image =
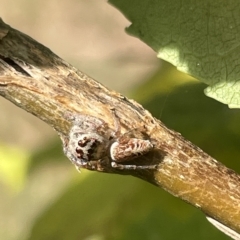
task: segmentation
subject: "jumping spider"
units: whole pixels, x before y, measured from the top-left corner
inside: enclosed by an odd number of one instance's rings
[[[108,157],[110,160],[111,167],[119,169],[156,169],[156,165],[143,165],[145,166],[121,164],[145,154],[153,150],[153,144],[148,140],[140,139],[132,137],[127,137],[126,134],[120,135],[120,125],[114,118],[116,130],[114,131],[108,128],[107,123],[97,118],[87,115],[76,115],[73,119],[73,125],[69,134],[69,138],[64,147],[64,153],[72,162],[77,168],[86,168],[92,170],[96,170],[96,164],[92,164]]]

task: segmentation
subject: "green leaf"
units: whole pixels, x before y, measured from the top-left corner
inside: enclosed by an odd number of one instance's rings
[[[214,1],[204,0],[200,1],[158,0],[110,0],[109,2],[118,8],[133,23],[127,28],[127,32],[139,38],[151,47],[157,52],[158,57],[163,59],[175,65],[179,70],[189,74],[209,85],[205,90],[206,95],[226,104],[231,108],[240,108],[240,62],[239,58],[240,52],[240,2],[235,0],[226,1],[222,0]]]

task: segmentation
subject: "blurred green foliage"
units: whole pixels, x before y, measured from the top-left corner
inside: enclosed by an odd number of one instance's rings
[[[5,190],[0,202],[7,210],[1,209],[0,222],[5,227],[1,229],[1,239],[34,240],[51,240],[55,239],[62,240],[130,240],[134,239],[143,240],[156,240],[193,239],[197,240],[214,239],[223,240],[229,238],[212,226],[200,211],[162,190],[143,181],[132,177],[89,172],[84,170],[79,174],[70,163],[63,156],[60,143],[57,139],[55,143],[46,143],[46,147],[33,154],[28,161],[22,161],[23,166],[19,168],[25,175],[26,180],[24,186],[13,194]],[[204,86],[185,74],[181,73],[169,64],[164,62],[160,70],[150,79],[136,88],[130,96],[139,101],[151,112],[169,127],[179,132],[188,139],[196,144],[208,153],[237,171],[240,171],[239,164],[239,128],[238,120],[240,116],[238,111],[228,109],[227,107],[203,95],[202,90]],[[1,174],[0,181],[3,190],[7,185],[6,178]],[[17,157],[10,154],[5,156],[6,161]],[[17,175],[14,181],[18,181]]]
[[[239,93],[240,89],[239,72],[239,54],[240,50],[239,43],[240,37],[239,30],[240,14],[239,16],[240,6],[239,1],[235,0],[231,0],[227,2],[223,0],[214,1],[204,0],[199,1],[159,0],[134,0],[130,1],[126,0],[109,0],[109,2],[119,9],[126,17],[131,22],[130,26],[126,29],[128,33],[140,39],[151,47],[156,52],[158,57],[173,64],[181,71],[189,74],[206,84],[205,94],[225,104],[232,108],[240,108],[240,97]]]

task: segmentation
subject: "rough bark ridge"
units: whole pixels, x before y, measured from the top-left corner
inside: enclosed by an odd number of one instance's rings
[[[158,120],[152,117],[150,113],[134,101],[130,100],[118,93],[108,89],[73,67],[57,56],[48,49],[31,38],[0,21],[0,95],[46,122],[56,130],[63,140],[67,139],[71,123],[66,113],[78,114],[78,113],[90,115],[101,119],[106,122],[109,128],[114,129],[113,108],[121,126],[121,134],[134,129],[141,129],[154,143],[156,149],[145,156],[133,160],[133,164],[158,164],[157,170],[118,170],[113,168],[108,164],[103,165],[101,171],[110,173],[129,174],[143,179],[165,189],[172,194],[201,209],[204,213],[240,233],[240,176],[212,158],[188,141],[182,138],[180,134],[168,129]]]

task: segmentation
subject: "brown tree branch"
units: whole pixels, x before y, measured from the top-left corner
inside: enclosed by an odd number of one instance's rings
[[[111,91],[64,61],[45,47],[26,35],[12,28],[1,21],[0,26],[0,95],[51,125],[59,133],[65,145],[68,140],[70,128],[72,124],[68,114],[84,114],[99,118],[107,123],[107,127],[112,130],[115,126],[112,109],[121,126],[121,134],[136,129],[141,129],[154,144],[154,150],[141,157],[132,160],[133,164],[149,165],[156,164],[158,168],[154,170],[148,169],[123,170],[113,168],[108,161],[101,163],[100,171],[109,173],[128,174],[141,178],[166,190],[172,194],[201,209],[204,213],[240,233],[240,176],[212,158],[188,141],[183,138],[180,134],[168,129],[158,120],[152,117],[150,113],[134,101],[128,99],[117,92]]]

